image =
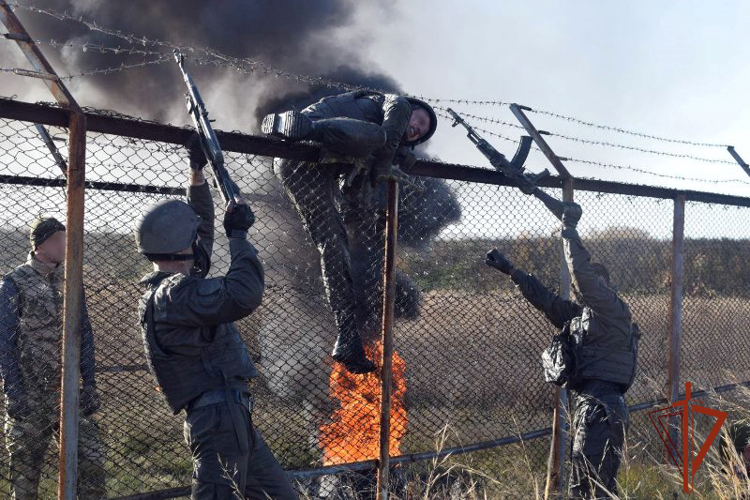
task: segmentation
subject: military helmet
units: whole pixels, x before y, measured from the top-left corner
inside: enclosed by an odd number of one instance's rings
[[[30,242],[33,249],[35,249],[43,243],[56,232],[66,230],[65,226],[55,218],[51,217],[38,217],[31,223],[30,230]]]
[[[407,99],[410,103],[413,109],[424,109],[430,117],[430,125],[427,133],[415,141],[409,142],[408,145],[413,146],[424,143],[433,136],[437,128],[437,117],[432,107],[424,101],[413,97],[407,97]]]
[[[164,200],[151,205],[138,219],[135,226],[135,240],[139,252],[154,260],[170,254],[174,254],[190,247],[197,237],[197,229],[200,223],[200,218],[188,204],[179,200]]]

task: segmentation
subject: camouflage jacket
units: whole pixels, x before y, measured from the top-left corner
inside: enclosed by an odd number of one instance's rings
[[[0,372],[3,378],[5,394],[9,397],[19,396],[27,389],[58,391],[60,386],[60,358],[61,354],[63,291],[62,267],[49,268],[35,258],[32,251],[26,263],[7,274],[0,285]],[[85,387],[95,387],[95,355],[92,329],[84,299],[81,327],[81,375]]]

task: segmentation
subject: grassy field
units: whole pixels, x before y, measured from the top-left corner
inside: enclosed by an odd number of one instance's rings
[[[451,447],[512,435],[549,426],[553,391],[541,380],[539,356],[553,330],[515,295],[500,291],[482,295],[435,292],[426,295],[420,320],[398,324],[395,345],[406,362],[408,427],[402,446],[402,453],[432,450],[446,425],[449,430],[440,440],[439,446]],[[102,371],[97,377],[104,404],[98,416],[107,453],[108,489],[113,496],[183,485],[189,482],[191,462],[182,438],[181,417],[170,415],[149,375],[142,370]],[[695,387],[746,379],[749,375],[743,343],[724,345],[717,336],[731,331],[733,340],[750,331],[750,306],[731,298],[693,298],[686,303],[685,352],[701,352],[702,356],[686,355],[685,374]],[[455,471],[461,488],[471,486],[479,498],[532,496],[543,490],[548,438],[458,457],[435,467]],[[310,401],[291,395],[280,396],[271,391],[264,376],[253,385],[257,405],[254,419],[286,468],[295,469],[319,465],[320,454],[315,444],[315,420],[310,418]],[[97,339],[97,358],[100,368],[143,365],[144,359],[136,322],[106,316],[114,304],[131,304],[137,291],[132,285],[108,284],[89,297]],[[666,296],[627,296],[644,333],[638,379],[628,396],[630,404],[660,397],[665,379]],[[653,433],[645,412],[633,415],[630,449],[634,451],[621,479],[627,498],[653,498],[672,478],[668,469],[654,471],[662,457],[644,444]],[[48,456],[46,492],[54,493],[55,457]],[[246,324],[249,345],[257,345],[252,335],[258,324]],[[445,477],[434,486],[460,488]],[[326,387],[308,386],[310,392],[328,393]],[[417,483],[426,477],[422,468],[412,477]]]
[[[477,242],[451,266],[433,263],[425,276],[421,272],[432,253],[411,270],[425,288],[420,319],[396,323],[395,346],[406,363],[408,425],[401,451],[413,453],[510,436],[550,426],[553,391],[541,378],[540,354],[555,330],[512,289],[510,283],[475,266],[474,258],[486,242]],[[131,239],[90,235],[87,243],[112,252],[91,252],[85,268],[88,302],[96,337],[99,388],[104,406],[97,416],[107,455],[108,489],[111,497],[183,485],[190,481],[191,461],[182,437],[182,419],[169,413],[149,374],[142,369],[145,363],[135,307],[140,292],[134,281],[148,269],[147,263],[131,252]],[[262,309],[240,325],[263,375],[251,386],[257,400],[254,419],[286,469],[298,469],[319,466],[321,454],[316,444],[317,427],[330,416],[332,404],[328,388],[329,362],[327,354],[333,341],[332,322],[318,282],[296,279],[297,268],[273,261],[267,263],[267,292]],[[456,457],[441,462],[403,467],[401,485],[410,485],[394,493],[396,498],[532,498],[543,492],[548,438]],[[685,297],[682,379],[692,381],[695,389],[750,379],[750,303],[744,296],[701,292]],[[630,405],[663,396],[666,374],[669,285],[663,282],[649,286],[649,294],[631,285],[624,294],[642,331],[638,379],[628,395]],[[629,458],[621,474],[621,492],[625,498],[669,498],[679,487],[658,451],[646,413],[633,414]],[[56,460],[52,446],[46,462],[42,498],[55,494]],[[7,493],[7,457],[3,446],[0,450],[0,497]],[[723,482],[708,476],[701,485],[703,492],[723,491]],[[12,233],[6,243],[20,254],[27,243],[24,236]],[[316,263],[306,262],[302,272],[317,279]],[[554,282],[554,271],[540,273],[543,279]],[[5,259],[6,269],[19,259]],[[123,256],[112,262],[112,254]]]

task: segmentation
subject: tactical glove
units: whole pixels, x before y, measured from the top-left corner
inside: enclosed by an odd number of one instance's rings
[[[507,259],[504,255],[500,253],[498,249],[493,249],[487,253],[486,264],[498,270],[507,275],[510,275],[513,269],[513,265],[511,261]]]
[[[247,231],[251,228],[255,221],[254,214],[248,205],[243,203],[239,203],[234,206],[233,210],[225,214],[223,224],[229,238],[245,238],[247,235]]]

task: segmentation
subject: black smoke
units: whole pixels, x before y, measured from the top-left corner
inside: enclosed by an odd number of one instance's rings
[[[251,58],[287,71],[302,74],[336,76],[338,67],[344,64],[354,68],[360,63],[357,47],[340,47],[328,33],[351,23],[357,3],[349,0],[223,0],[210,2],[203,0],[37,0],[34,5],[96,21],[97,25],[150,39],[197,47],[207,47],[233,57]],[[121,110],[137,111],[146,118],[163,119],[175,103],[182,104],[183,85],[175,65],[170,62],[106,75],[86,76],[86,84],[101,91],[99,101],[89,104]],[[134,48],[170,53],[168,46],[134,44],[94,30],[74,21],[64,21],[19,9],[17,12],[34,39],[64,42],[100,44],[111,47]],[[42,49],[50,55],[55,67],[63,74],[134,64],[156,56],[102,54],[94,50],[65,49],[60,55],[43,44]],[[242,100],[243,94],[256,98],[260,88],[269,96],[294,89],[305,90],[305,84],[264,74],[259,71],[247,75],[237,74],[235,83],[231,86],[232,98]],[[219,70],[231,75],[231,69],[208,66],[190,67],[199,81],[210,81]],[[380,4],[387,9],[393,0],[382,0]],[[248,116],[252,116],[254,109],[247,109]]]

